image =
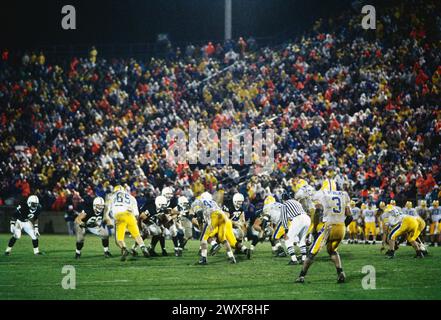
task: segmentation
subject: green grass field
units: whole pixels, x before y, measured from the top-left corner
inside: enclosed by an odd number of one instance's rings
[[[203,266],[193,265],[197,261],[198,241],[191,241],[182,258],[171,256],[146,259],[141,257],[124,262],[119,261],[119,251],[112,242],[111,248],[114,258],[108,259],[103,258],[100,240],[92,236],[87,236],[81,260],[74,260],[75,237],[53,236],[43,235],[40,239],[40,247],[45,256],[33,256],[30,238],[25,235],[17,242],[10,257],[0,255],[0,299],[179,299],[330,299],[441,299],[441,248],[429,248],[431,255],[424,259],[414,259],[414,250],[410,247],[400,247],[394,260],[388,260],[381,254],[379,245],[341,245],[340,251],[347,280],[346,284],[337,284],[335,269],[325,252],[320,253],[310,270],[305,284],[295,284],[294,281],[300,270],[300,266],[289,266],[287,258],[272,257],[269,243],[259,244],[251,261],[239,256],[239,263],[235,265],[228,264],[223,249],[215,257],[209,257],[209,265]],[[376,271],[376,290],[362,290],[362,267],[366,265],[373,265]],[[73,265],[76,271],[76,290],[66,290],[62,288],[61,283],[63,277],[62,268],[66,265]],[[0,235],[0,243],[2,251],[6,246],[10,235]],[[167,241],[168,251],[172,253],[171,241]],[[132,239],[127,239],[127,243],[131,243]]]

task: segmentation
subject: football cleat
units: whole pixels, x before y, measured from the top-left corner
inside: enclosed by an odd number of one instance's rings
[[[207,259],[205,257],[201,257],[201,259],[199,260],[197,264],[200,265],[207,265]]]
[[[303,276],[299,276],[295,281],[295,283],[304,283],[305,281],[305,277]]]
[[[81,253],[75,253],[75,259],[80,259],[81,255]]]
[[[134,249],[132,249],[134,248],[130,249],[130,254],[134,257],[138,256],[138,252]]]
[[[41,256],[45,254],[42,252],[38,252],[33,255],[37,256]]]
[[[424,258],[424,255],[422,251],[420,250],[419,250],[415,253],[417,254],[413,257],[416,258]]]
[[[113,257],[111,253],[108,251],[104,252],[104,254],[105,258],[109,258]]]
[[[287,256],[284,249],[281,246],[277,249],[276,256],[281,257],[285,257]]]
[[[122,251],[121,260],[122,261],[126,261],[127,257],[130,253],[126,248],[124,248],[120,251]]]
[[[143,247],[142,250],[143,256],[146,258],[150,257],[150,253],[148,249],[145,247]]]
[[[337,279],[337,283],[344,283],[346,278],[345,274],[346,273],[343,272],[339,273]]]
[[[237,264],[237,262],[234,256],[233,257],[229,257],[228,259],[231,264]]]
[[[6,251],[8,252],[4,252],[5,257],[6,256],[10,256],[10,252]]]
[[[248,248],[247,250],[246,248],[246,255],[247,259],[251,259],[251,252],[252,250]]]
[[[179,257],[179,251],[180,250],[176,249],[174,251],[176,257]]]
[[[210,255],[213,256],[217,254],[221,247],[221,245],[217,243],[215,245],[211,247],[210,251]]]
[[[299,265],[299,263],[296,259],[296,261],[290,260],[288,264],[289,265]]]
[[[159,255],[153,250],[155,249],[150,248],[149,251],[150,256],[152,257],[156,257]]]
[[[394,258],[395,252],[392,250],[388,250],[385,255],[386,255],[386,257],[390,259]]]
[[[422,250],[421,252],[422,252],[424,256],[428,256],[429,254],[430,253],[426,250]]]
[[[168,254],[166,250],[164,249],[162,249],[162,256],[168,256]]]

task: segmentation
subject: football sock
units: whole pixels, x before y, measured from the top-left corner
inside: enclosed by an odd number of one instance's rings
[[[160,236],[159,240],[162,251],[163,250],[165,249],[165,237],[161,236]]]
[[[177,237],[178,241],[178,246],[181,248],[183,248],[185,244],[184,243],[184,235],[182,233],[178,233]]]
[[[337,274],[339,274],[343,272],[343,269],[341,268],[336,268],[337,272]]]
[[[302,256],[302,261],[305,261],[306,260],[306,256],[307,250],[306,246],[301,246],[300,248],[300,252]]]
[[[175,249],[179,247],[179,243],[177,235],[176,237],[172,237],[172,239]]]
[[[233,258],[234,256],[232,251],[227,251],[227,255],[229,258]]]
[[[212,240],[210,243],[211,246],[213,246],[217,244],[216,240]]]
[[[36,240],[32,240],[33,248],[38,250],[38,246],[39,244],[38,239],[34,239]]]
[[[17,239],[15,237],[11,237],[11,239],[10,239],[8,244],[8,248],[12,248],[14,245]]]
[[[152,250],[154,250],[159,240],[159,236],[154,236],[152,237],[151,246]]]
[[[201,252],[201,256],[205,258],[207,257],[207,249],[202,249]]]
[[[291,260],[293,261],[297,261],[297,258],[295,254],[295,248],[292,246],[291,246],[287,248],[287,251],[290,256],[291,256]]]
[[[254,251],[255,247],[252,243],[250,246],[250,250],[253,251]]]
[[[83,247],[84,246],[84,242],[76,242],[76,248],[78,252],[79,253]]]
[[[108,252],[109,250],[108,245],[109,247],[109,239],[102,239],[102,245],[104,249],[104,252]]]

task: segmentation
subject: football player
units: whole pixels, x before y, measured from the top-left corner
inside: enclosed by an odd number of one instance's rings
[[[285,234],[285,230],[283,226],[277,226],[279,216],[275,216],[271,217],[270,213],[273,206],[280,206],[280,203],[276,202],[275,198],[271,194],[265,198],[263,210],[261,219],[262,223],[262,227],[267,236],[271,231],[270,236],[270,241],[272,248],[272,252],[275,256],[282,257],[286,257],[286,254],[282,244],[283,235]]]
[[[186,244],[193,236],[193,220],[194,216],[190,212],[190,204],[186,196],[180,196],[178,199],[178,204],[175,210],[179,212],[179,215],[176,222],[179,234],[179,238],[180,246],[182,250],[184,249]]]
[[[112,256],[109,250],[109,228],[113,228],[113,225],[110,220],[105,221],[103,216],[105,207],[105,200],[101,197],[96,197],[93,201],[92,206],[88,205],[84,206],[75,220],[76,248],[75,258],[78,259],[81,257],[81,251],[84,245],[84,243],[86,232],[93,234],[101,238],[105,257],[110,257]]]
[[[375,244],[376,242],[376,216],[375,211],[372,204],[371,204],[367,208],[366,204],[362,204],[361,209],[361,213],[365,228],[364,233],[365,231],[365,244],[371,244],[369,243]],[[370,236],[372,236],[372,243],[369,239]]]
[[[379,205],[379,209],[376,214],[377,218],[380,222],[381,229],[382,246],[380,250],[382,251],[386,249],[386,246],[388,241],[389,227],[388,222],[389,212],[385,212],[386,206],[385,201],[381,201]]]
[[[357,244],[359,235],[358,228],[358,222],[360,218],[361,220],[361,209],[357,207],[355,201],[351,201],[350,204],[351,216],[352,214],[353,219],[348,228],[349,230],[349,238],[348,243],[350,244],[352,243]]]
[[[441,209],[439,206],[439,201],[437,200],[432,201],[432,205],[429,209],[430,213],[431,223],[429,232],[430,234],[431,242],[430,246],[438,246],[441,242]]]
[[[245,219],[245,215],[243,206],[244,200],[244,196],[240,193],[235,193],[233,197],[232,201],[230,201],[225,205],[223,207],[224,212],[228,213],[233,226],[233,231],[235,236],[238,243],[242,244],[245,236],[247,232],[247,228]],[[246,252],[247,248],[246,246],[242,245],[241,248],[242,251],[236,251],[235,253],[237,254]]]
[[[217,234],[219,240],[226,248],[228,258],[231,263],[237,263],[231,248],[236,248],[241,251],[241,244],[237,242],[234,234],[231,220],[228,218],[227,213],[223,212],[219,206],[208,192],[205,192],[192,204],[191,209],[197,216],[201,216],[204,224],[200,239],[201,241],[201,257],[198,264],[203,265],[207,265],[207,258],[208,240]],[[247,258],[250,258],[250,251],[246,249]]]
[[[426,222],[426,229],[423,230],[421,234],[422,239],[426,240],[426,235],[428,232],[430,228],[431,223],[430,218],[430,211],[428,207],[427,208],[427,204],[426,200],[421,200],[420,203],[420,205],[416,208],[417,214],[418,215]]]
[[[26,203],[18,205],[14,214],[11,219],[10,224],[10,230],[12,234],[5,252],[5,255],[10,255],[12,248],[18,239],[22,238],[21,237],[22,230],[26,232],[32,239],[33,251],[35,255],[39,255],[43,254],[39,250],[39,235],[38,222],[39,216],[41,212],[41,205],[39,204],[39,200],[36,195],[32,195],[28,197]]]
[[[331,191],[321,190],[314,194],[313,200],[316,204],[317,208],[322,208],[326,219],[324,226],[312,245],[304,262],[299,276],[295,281],[299,283],[304,283],[306,274],[314,259],[322,247],[326,245],[327,251],[335,265],[337,273],[337,282],[342,283],[345,281],[346,277],[343,271],[341,260],[337,250],[340,243],[344,238],[346,226],[348,226],[352,219],[350,208],[350,198],[346,191]]]
[[[127,229],[140,247],[145,257],[149,257],[149,253],[143,241],[138,227],[137,220],[139,213],[136,199],[124,190],[123,186],[117,185],[110,196],[106,208],[104,215],[104,220],[108,222],[111,217],[115,221],[116,235],[116,243],[121,249],[121,261],[125,261],[128,255],[130,254],[126,247],[125,241],[124,241],[126,230]]]
[[[403,214],[413,216],[417,216],[416,208],[415,210],[413,207],[413,205],[411,201],[407,201],[405,205],[405,208],[402,209]]]
[[[161,248],[162,252],[162,256],[167,256],[168,254],[165,247],[165,236],[166,229],[170,231],[169,229],[174,223],[174,219],[177,215],[176,211],[171,214],[171,210],[169,207],[170,203],[168,199],[164,196],[160,195],[155,198],[155,207],[149,209],[149,211],[142,212],[140,216],[140,221],[145,224],[143,228],[147,231],[147,234],[152,236],[151,244],[149,250],[150,256],[159,256],[155,251],[155,247],[159,241]],[[177,241],[177,231],[172,228],[172,231],[176,231],[172,235],[173,240],[175,247],[175,254],[179,255],[178,249],[179,245]]]
[[[423,219],[418,216],[416,217],[403,214],[399,208],[392,206],[386,206],[385,212],[389,213],[388,220],[388,224],[391,230],[388,237],[389,243],[389,249],[386,253],[387,258],[393,258],[395,254],[396,246],[396,242],[399,236],[406,236],[407,240],[412,246],[416,252],[416,258],[423,258],[426,251],[424,247],[420,241],[417,241],[419,236],[426,225]]]

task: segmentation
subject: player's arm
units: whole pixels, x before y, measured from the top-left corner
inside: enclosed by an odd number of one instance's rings
[[[16,221],[17,221],[21,213],[21,206],[19,205],[16,209],[14,213],[11,218],[10,223],[10,232],[13,233],[14,233]]]
[[[346,215],[345,222],[345,226],[347,226],[351,223],[353,219],[350,208],[351,207],[347,206],[345,208],[345,217]]]
[[[85,222],[84,224],[83,220],[86,216],[86,214],[83,209],[75,219],[74,222],[81,227],[84,227],[85,226]]]

